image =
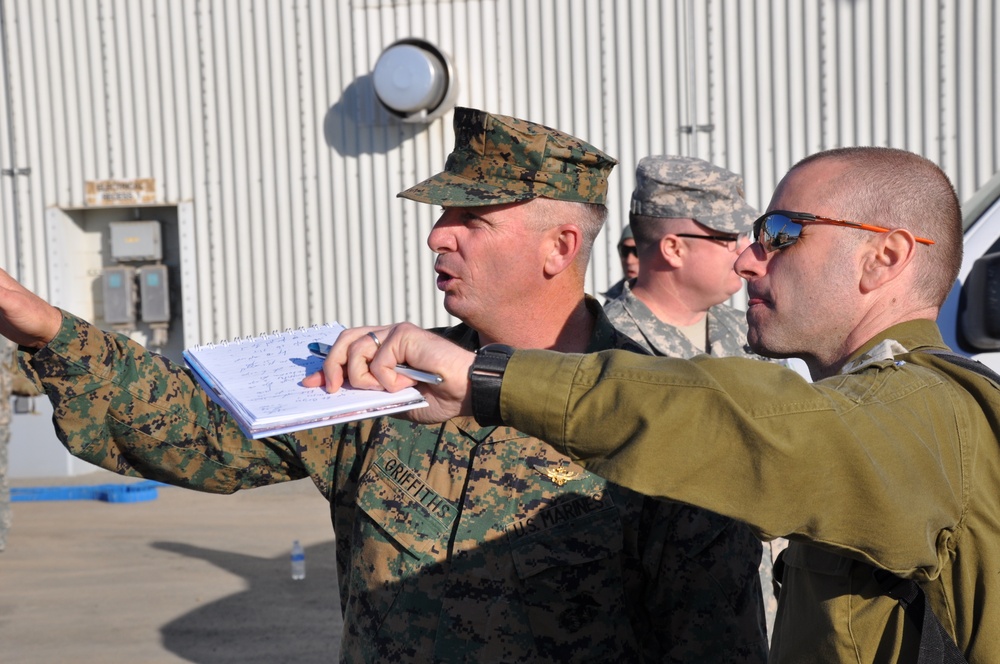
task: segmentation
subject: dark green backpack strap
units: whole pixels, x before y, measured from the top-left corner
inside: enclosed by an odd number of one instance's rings
[[[979,374],[991,380],[1000,388],[1000,375],[989,367],[981,362],[970,357],[949,351],[941,350],[924,350],[919,352],[927,353],[941,358],[960,367]]]

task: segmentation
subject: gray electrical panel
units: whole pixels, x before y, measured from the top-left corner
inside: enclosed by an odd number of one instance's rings
[[[158,261],[162,259],[162,246],[160,232],[160,221],[150,221],[110,222],[110,240],[111,258],[116,262],[143,261]]]
[[[109,324],[132,324],[135,320],[135,293],[134,268],[126,266],[115,266],[103,268],[103,281],[104,321]]]
[[[139,268],[139,280],[141,320],[146,323],[166,323],[170,321],[170,311],[167,265],[148,265]]]

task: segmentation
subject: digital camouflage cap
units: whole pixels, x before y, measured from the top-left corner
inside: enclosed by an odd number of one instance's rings
[[[626,240],[634,238],[634,234],[630,225],[626,224],[623,228],[617,245],[618,249],[620,250]]]
[[[714,230],[733,233],[750,233],[757,213],[745,200],[742,178],[731,171],[694,157],[657,155],[643,158],[636,168],[636,183],[631,200],[630,210],[633,214],[662,218],[691,218]]]
[[[454,112],[455,147],[449,156],[443,171],[402,192],[398,196],[430,204],[467,207],[502,204],[543,197],[557,200],[605,204],[608,185],[608,176],[617,161],[583,140],[542,125],[510,117],[459,107]]]

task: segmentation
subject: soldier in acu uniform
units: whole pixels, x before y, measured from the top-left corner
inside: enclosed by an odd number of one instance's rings
[[[634,284],[627,284],[619,296],[604,306],[612,323],[655,356],[688,357],[703,353],[719,356],[748,356],[745,314],[724,302],[744,285],[732,267],[738,255],[749,243],[749,235],[756,213],[743,198],[742,178],[727,170],[694,157],[650,156],[639,161],[630,207],[630,223],[639,257],[639,272]]]
[[[637,275],[639,261],[634,236],[630,225],[626,224],[622,231],[616,247],[620,262],[622,267],[623,277],[601,294],[607,302],[615,299],[621,295],[626,283],[634,283]]]
[[[756,211],[746,203],[741,176],[703,160],[692,157],[656,155],[641,159],[636,170],[636,183],[630,201],[630,224],[640,260],[636,280],[625,283],[619,295],[605,304],[605,312],[614,326],[654,355],[687,358],[700,354],[722,357],[748,357],[763,359],[748,348],[746,314],[725,302],[743,287],[743,281],[733,268],[740,251],[747,247]],[[788,542],[781,537],[765,545],[760,568],[768,628],[772,628],[778,604],[772,589],[772,562]],[[711,519],[724,518],[703,510],[700,518]]]
[[[643,661],[762,662],[767,650],[755,564],[745,564],[757,543],[748,531],[727,525],[693,536],[677,504],[645,498],[594,476],[539,440],[510,427],[481,427],[469,416],[428,427],[386,417],[259,440],[247,440],[227,413],[215,406],[184,369],[118,335],[102,332],[69,314],[53,309],[4,276],[0,300],[0,330],[37,350],[22,356],[50,394],[60,435],[72,452],[109,469],[207,491],[225,492],[309,476],[331,504],[344,622],[343,661],[404,662]],[[399,195],[445,208],[428,238],[446,309],[464,323],[437,333],[473,351],[490,342],[563,351],[641,350],[611,326],[598,303],[583,292],[590,249],[606,218],[607,177],[616,161],[585,142],[541,125],[469,109],[455,110],[456,145],[443,171]],[[703,568],[689,570],[671,538],[685,532],[684,546],[700,549]],[[694,573],[712,577],[696,586],[684,585]],[[374,335],[361,339],[373,353],[381,341]]]

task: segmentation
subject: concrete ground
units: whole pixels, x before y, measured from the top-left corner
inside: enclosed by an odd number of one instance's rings
[[[14,503],[14,520],[5,551],[0,552],[0,661],[21,664],[109,664],[198,662],[227,663],[336,662],[342,622],[335,573],[333,535],[327,504],[308,480],[220,496],[161,486],[156,500],[132,503],[110,503],[94,500]],[[101,470],[81,476],[48,480],[20,479],[11,481],[12,487],[103,483],[127,481]],[[291,581],[289,555],[293,539],[299,539],[306,550],[307,577],[302,581]]]

